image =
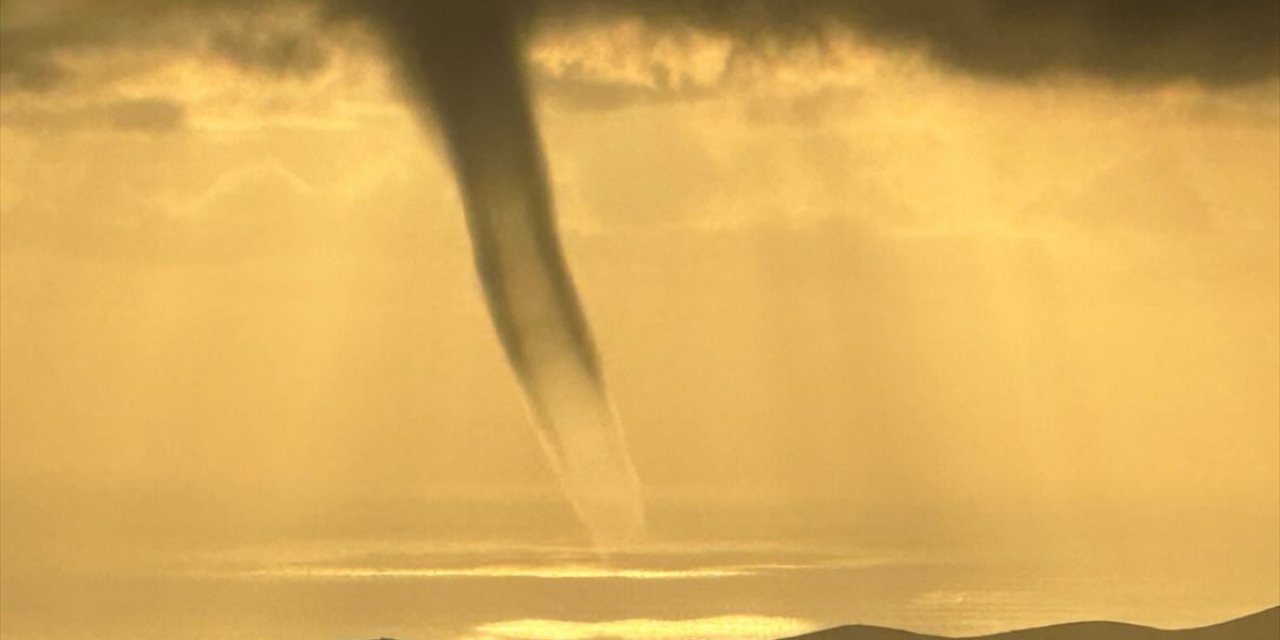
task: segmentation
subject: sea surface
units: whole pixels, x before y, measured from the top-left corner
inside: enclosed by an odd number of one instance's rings
[[[1170,547],[1158,541],[1180,536],[1152,534],[1150,544],[1124,547],[1083,542],[1070,550],[1029,545],[939,544],[885,540],[870,543],[836,535],[754,537],[723,528],[719,538],[658,532],[633,547],[606,552],[590,549],[579,536],[460,536],[419,539],[402,532],[394,536],[299,537],[216,545],[163,545],[97,566],[69,550],[61,567],[55,558],[29,564],[12,543],[6,551],[0,630],[6,640],[58,639],[374,639],[513,640],[610,638],[654,640],[672,638],[751,639],[778,638],[842,624],[862,623],[959,636],[1076,620],[1113,619],[1165,627],[1195,626],[1221,621],[1274,605],[1278,597],[1272,557],[1253,564],[1227,548]]]

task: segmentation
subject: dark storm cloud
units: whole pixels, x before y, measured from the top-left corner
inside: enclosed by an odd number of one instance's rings
[[[102,54],[149,51],[167,54],[197,54],[230,63],[251,72],[280,76],[309,76],[325,68],[329,62],[332,34],[320,10],[296,19],[282,19],[281,9],[305,7],[324,9],[319,3],[293,3],[269,1],[253,4],[232,0],[217,2],[209,0],[140,0],[133,2],[105,0],[68,8],[45,7],[33,0],[6,2],[0,5],[0,89],[7,91],[45,91],[70,86],[79,80],[93,83],[102,79],[81,77],[74,64],[66,63],[66,54]]]
[[[385,15],[398,12],[405,21],[424,8],[449,7],[449,12],[499,16],[527,31],[544,25],[588,27],[607,20],[637,18],[658,29],[678,27],[729,35],[740,53],[750,55],[766,39],[780,44],[820,43],[839,32],[850,32],[884,46],[918,48],[943,65],[973,74],[1012,80],[1026,79],[1053,73],[1070,73],[1147,83],[1191,78],[1212,85],[1239,84],[1280,75],[1280,0],[1075,0],[1068,2],[1036,2],[1025,0],[650,0],[642,3],[619,0],[547,0],[523,3],[388,0],[366,3],[330,3],[339,13]]]
[[[102,0],[59,11],[39,8],[42,2],[9,0],[0,4],[0,77],[6,90],[46,90],[73,75],[58,59],[58,52],[79,47],[136,46],[165,39],[169,45],[201,49],[251,69],[278,74],[310,74],[324,67],[328,58],[319,33],[252,19],[281,6],[317,6],[325,16],[366,17],[398,13],[404,19],[443,7],[454,13],[497,16],[526,29],[542,22],[583,26],[618,18],[640,18],[656,28],[679,26],[730,35],[740,53],[751,55],[757,42],[767,38],[782,43],[819,42],[843,30],[888,47],[914,47],[950,68],[982,76],[1018,80],[1054,73],[1084,74],[1125,82],[1155,83],[1189,78],[1211,85],[1241,84],[1280,75],[1280,0],[1076,0],[1068,2],[1036,2],[1025,0],[651,0],[643,3],[614,0],[543,0],[535,2],[381,0],[370,2],[323,0],[297,3],[196,0]],[[187,22],[187,31],[175,34],[174,22]],[[327,22],[322,18],[308,28],[319,32]],[[227,21],[221,18],[237,14],[251,19]],[[193,38],[192,28],[205,31]]]
[[[1010,79],[1030,78],[1045,73],[1064,72],[1148,82],[1193,78],[1209,84],[1230,84],[1272,77],[1280,73],[1280,1],[1267,0],[1077,0],[1069,2],[1033,2],[1025,0],[723,0],[662,1],[637,5],[605,0],[583,2],[549,0],[546,17],[569,21],[636,13],[656,23],[678,24],[731,34],[743,45],[770,38],[786,41],[822,40],[834,29],[848,29],[883,45],[918,47],[943,64],[972,73]]]

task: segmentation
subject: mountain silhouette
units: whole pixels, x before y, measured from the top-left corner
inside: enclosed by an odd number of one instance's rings
[[[1189,629],[1167,630],[1116,622],[1078,622],[978,636],[967,636],[967,640],[1227,640],[1280,640],[1280,607],[1274,607],[1263,611],[1219,624]],[[913,633],[908,631],[865,625],[849,625],[788,638],[783,640],[957,640],[949,637]]]

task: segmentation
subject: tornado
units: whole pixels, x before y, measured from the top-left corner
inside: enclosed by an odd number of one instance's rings
[[[494,326],[520,384],[540,441],[567,497],[598,549],[619,546],[639,537],[644,523],[638,481],[619,424],[606,391],[598,355],[560,246],[542,145],[532,110],[524,73],[522,44],[530,16],[515,2],[406,2],[377,3],[377,18],[399,60],[403,79],[425,107],[424,112],[439,127],[463,202],[476,266]]]

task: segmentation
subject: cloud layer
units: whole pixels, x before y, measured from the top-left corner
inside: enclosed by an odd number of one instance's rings
[[[1090,0],[1068,3],[1028,3],[1015,0],[800,0],[759,0],[747,3],[718,0],[663,2],[644,4],[643,17],[660,23],[679,24],[730,34],[744,44],[775,37],[788,41],[820,41],[834,29],[846,28],[883,45],[919,48],[946,65],[968,72],[1017,80],[1055,71],[1096,75],[1127,81],[1159,81],[1190,77],[1211,84],[1227,84],[1274,76],[1280,69],[1280,7],[1270,0],[1231,0],[1223,2],[1136,0]],[[550,2],[554,14],[570,20],[585,16],[615,15],[636,10],[623,2]]]
[[[609,0],[546,0],[536,3],[491,2],[458,4],[455,11],[503,17],[531,28],[587,28],[620,20],[637,20],[659,30],[686,29],[730,38],[735,56],[780,50],[761,43],[782,44],[823,44],[842,32],[888,47],[916,49],[939,63],[962,72],[1014,81],[1061,73],[1102,77],[1125,83],[1154,83],[1191,79],[1210,85],[1233,85],[1274,77],[1280,72],[1280,6],[1270,0],[1177,1],[1139,0],[1087,0],[1069,3],[1027,3],[1014,0],[757,0],[745,2],[698,0],[626,3]],[[194,46],[247,68],[276,73],[312,74],[328,63],[321,31],[334,25],[375,15],[418,13],[421,4],[402,0],[356,3],[328,0],[307,3],[169,2],[68,2],[50,4],[21,0],[0,2],[0,77],[5,90],[49,90],[75,76],[62,61],[63,53],[85,47]],[[284,12],[321,18],[311,21],[260,20]]]

